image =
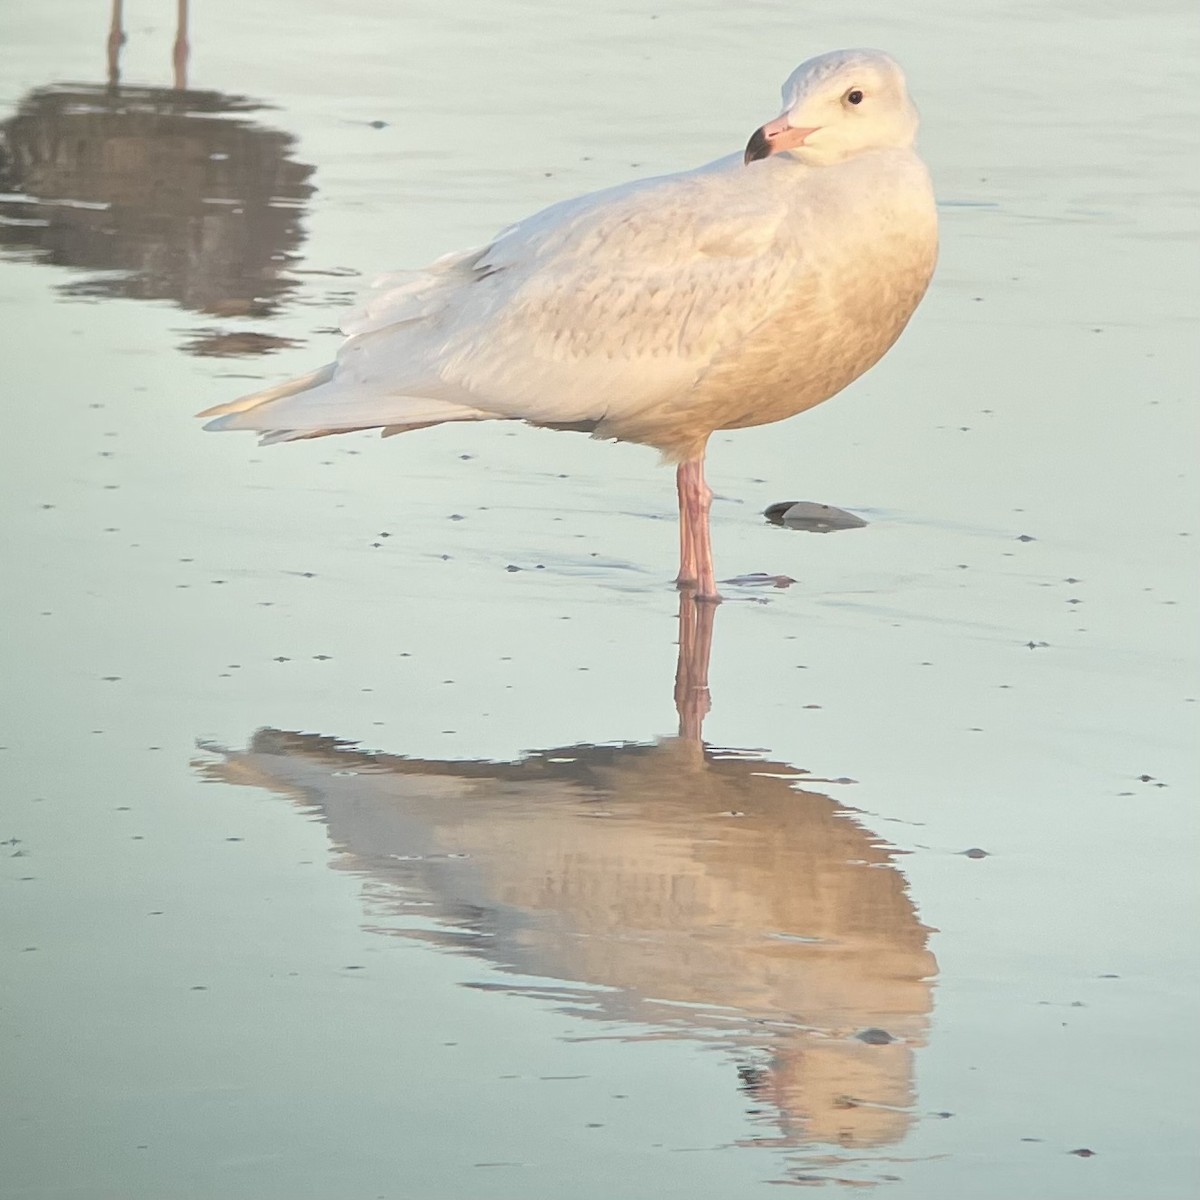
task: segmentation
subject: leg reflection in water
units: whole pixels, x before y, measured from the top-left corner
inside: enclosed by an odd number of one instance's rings
[[[188,36],[189,0],[176,0],[176,31],[172,49],[173,85],[176,90],[185,90],[187,86],[187,68],[190,51]],[[120,82],[120,59],[121,51],[127,40],[123,25],[124,7],[123,0],[111,0],[109,35],[106,44],[107,78],[110,88],[116,88]]]
[[[491,988],[570,1000],[572,1012],[627,1024],[625,1038],[672,1038],[725,1047],[733,1060],[730,1084],[741,1089],[761,1130],[754,1142],[787,1146],[883,1147],[902,1140],[913,1118],[915,1052],[926,1040],[935,962],[892,850],[803,771],[758,752],[714,747],[702,741],[716,606],[681,595],[679,651],[675,690],[680,735],[655,741],[558,746],[505,762],[434,760],[363,751],[338,738],[266,728],[255,734],[247,750],[212,752],[196,765],[211,780],[260,787],[290,798],[327,825],[336,867],[361,875],[372,900],[371,927],[477,956],[502,971],[543,977],[545,986],[489,984]]]
[[[680,597],[679,620],[679,644],[675,688],[675,704],[679,716],[679,739],[700,745],[702,741],[702,724],[711,706],[708,676],[712,647],[715,606],[707,602],[697,602],[684,591]]]

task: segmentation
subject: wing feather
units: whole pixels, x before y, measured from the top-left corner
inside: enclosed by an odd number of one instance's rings
[[[774,190],[747,189],[730,159],[700,171],[646,181],[556,205],[503,232],[489,247],[445,259],[417,281],[404,277],[397,288],[368,305],[368,316],[339,354],[338,372],[364,387],[387,381],[400,393],[438,387],[440,396],[507,418],[565,422],[600,419],[615,409],[635,411],[689,387],[714,359],[762,321],[784,297],[792,269],[780,250],[786,231],[787,205]]]

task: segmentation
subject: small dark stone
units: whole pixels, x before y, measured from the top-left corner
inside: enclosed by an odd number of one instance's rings
[[[974,859],[981,859],[989,856],[989,852],[977,847],[973,847],[961,852],[965,856]]]
[[[889,1032],[877,1027],[870,1027],[860,1031],[854,1035],[859,1040],[870,1045],[879,1045],[888,1044],[896,1040]]]
[[[1069,1154],[1083,1158],[1088,1158],[1093,1156],[1097,1153],[1089,1148],[1079,1148],[1069,1151]]]
[[[769,522],[789,528],[804,531],[822,533],[865,527],[867,522],[854,514],[838,508],[820,503],[803,501],[789,501],[772,504],[763,513]]]

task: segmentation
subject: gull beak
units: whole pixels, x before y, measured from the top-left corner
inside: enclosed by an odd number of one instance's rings
[[[790,126],[787,114],[784,115],[762,126],[752,135],[745,149],[744,162],[748,164],[776,153],[803,145],[806,139],[820,127],[803,128]]]

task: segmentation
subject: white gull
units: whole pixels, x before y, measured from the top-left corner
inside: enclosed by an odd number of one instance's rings
[[[703,600],[718,600],[707,517],[712,497],[702,474],[706,444],[713,431],[767,424],[803,411],[834,395],[878,361],[900,334],[927,288],[937,254],[936,210],[928,173],[913,147],[918,120],[898,64],[879,50],[844,50],[810,59],[785,81],[783,113],[754,133],[745,151],[688,172],[642,180],[556,204],[502,231],[488,246],[443,257],[427,268],[384,277],[361,310],[350,316],[336,361],[312,373],[207,411],[208,429],[258,431],[266,443],[374,428],[388,435],[445,422],[506,419],[650,445],[677,465],[682,557],[677,582]]]

